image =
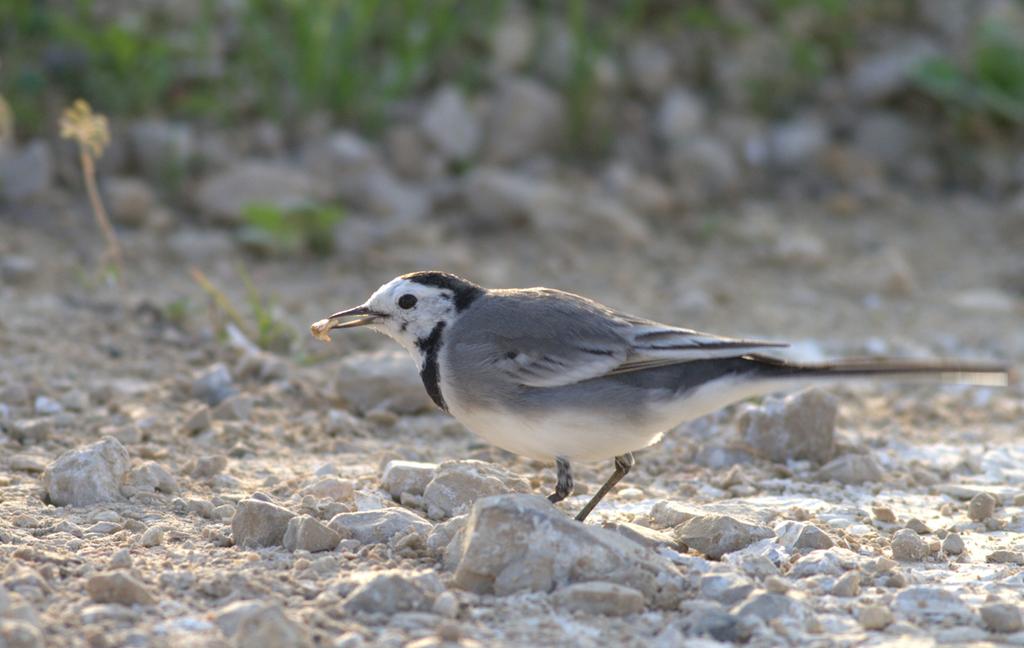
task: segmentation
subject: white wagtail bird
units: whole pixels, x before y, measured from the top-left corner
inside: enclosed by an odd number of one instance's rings
[[[633,452],[656,443],[668,429],[743,399],[812,384],[848,379],[881,378],[1005,386],[1009,378],[1007,367],[975,363],[884,360],[844,360],[821,364],[796,364],[764,354],[784,343],[721,337],[625,314],[584,297],[548,288],[487,289],[449,273],[430,271],[402,275],[381,286],[363,305],[335,313],[311,326],[314,337],[329,341],[328,330],[365,326],[391,337],[412,354],[427,392],[436,405],[495,446],[538,460],[555,461],[558,476],[551,502],[559,502],[574,492],[571,462],[614,459],[614,473],[575,518],[582,522],[604,496],[627,474],[634,463]]]

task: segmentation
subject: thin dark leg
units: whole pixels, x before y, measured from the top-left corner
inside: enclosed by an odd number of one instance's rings
[[[635,463],[635,459],[631,453],[626,454],[616,457],[614,461],[615,469],[613,473],[575,518],[578,521],[583,522],[596,506],[604,497],[623,477],[627,475]]]
[[[549,501],[556,503],[561,501],[573,493],[574,483],[569,462],[561,458],[556,458],[557,478],[557,482],[555,492],[548,496]]]

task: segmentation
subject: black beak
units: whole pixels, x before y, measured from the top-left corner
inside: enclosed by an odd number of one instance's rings
[[[370,324],[379,320],[382,316],[369,310],[366,306],[361,306],[334,313],[326,318],[330,325],[330,330],[337,329],[352,328]],[[350,317],[357,317],[355,319],[343,322],[336,322],[336,320]]]
[[[311,325],[311,332],[314,337],[324,341],[330,341],[328,330],[351,328],[368,325],[380,320],[385,316],[370,310],[364,305],[346,310],[337,312]],[[352,317],[356,318],[345,321],[338,321]]]

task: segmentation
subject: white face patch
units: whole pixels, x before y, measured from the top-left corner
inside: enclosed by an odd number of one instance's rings
[[[369,326],[394,339],[413,354],[414,358],[420,359],[420,355],[416,342],[429,336],[439,322],[449,323],[457,316],[452,290],[422,284],[402,278],[396,278],[382,286],[372,294],[364,305],[373,312],[382,316],[381,320]]]

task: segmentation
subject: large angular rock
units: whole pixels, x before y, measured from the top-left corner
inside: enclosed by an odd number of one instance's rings
[[[836,454],[835,423],[838,409],[836,399],[825,391],[818,389],[810,389],[781,399],[767,398],[761,406],[746,409],[740,417],[738,423],[739,432],[748,444],[769,460],[777,462],[806,459],[821,464],[828,462]]]
[[[719,559],[725,554],[742,549],[755,542],[775,535],[773,531],[765,526],[743,521],[730,516],[712,513],[693,517],[675,528],[674,533],[676,540],[703,553],[713,559]]]
[[[465,513],[473,502],[482,497],[515,492],[530,493],[530,485],[525,479],[493,464],[474,460],[462,460],[443,462],[423,491],[424,499],[428,507],[428,515],[433,518],[448,517]]]
[[[123,499],[120,490],[130,465],[128,452],[121,443],[112,437],[106,437],[100,441],[65,453],[48,466],[43,476],[43,485],[52,504],[59,506],[81,506]]]
[[[412,358],[404,351],[357,352],[346,356],[340,363],[335,382],[335,394],[353,409],[362,413],[382,407],[400,414],[413,414],[436,410],[436,405],[429,399]]]
[[[667,560],[614,532],[578,523],[557,510],[542,496],[515,494],[488,497],[478,500],[473,507],[463,533],[456,535],[449,550],[456,565],[453,582],[457,587],[480,593],[510,594],[522,591],[547,591],[573,583],[593,581],[612,582],[641,591],[648,604],[655,598],[661,585],[670,581],[681,581],[681,577]]]
[[[353,538],[364,544],[385,543],[396,535],[406,535],[416,533],[426,536],[433,528],[430,522],[409,510],[401,508],[390,508],[385,509],[336,514],[331,520],[328,526],[344,536]]]
[[[252,547],[281,546],[290,521],[296,515],[289,510],[266,501],[254,499],[246,499],[239,502],[231,522],[232,532],[232,537],[236,546]]]

